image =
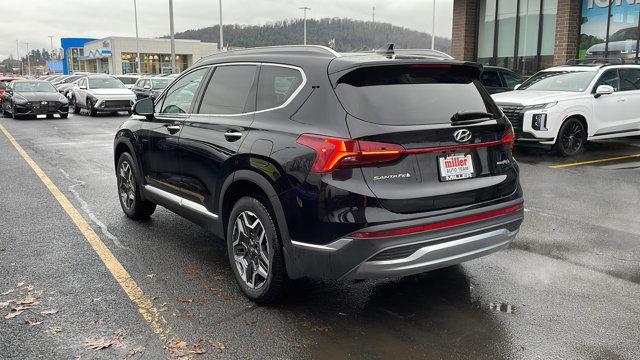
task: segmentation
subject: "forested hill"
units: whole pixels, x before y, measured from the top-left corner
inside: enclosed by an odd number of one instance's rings
[[[412,30],[386,23],[358,21],[350,19],[331,18],[307,20],[307,40],[308,44],[327,45],[335,39],[335,50],[340,51],[347,51],[368,50],[381,47],[387,43],[393,42],[397,48],[430,48],[431,40],[430,34]],[[303,20],[298,19],[294,20],[285,20],[263,25],[224,25],[224,37],[225,45],[233,48],[293,44],[301,44],[303,40]],[[218,42],[219,27],[217,26],[182,32],[175,35],[177,39],[195,39],[207,42]],[[451,39],[436,37],[436,49],[450,53]]]

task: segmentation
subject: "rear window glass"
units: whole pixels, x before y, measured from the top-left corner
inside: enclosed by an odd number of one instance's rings
[[[298,70],[291,68],[279,66],[263,65],[260,72],[258,90],[257,111],[275,108],[284,104],[294,93],[300,86],[303,80],[302,75]]]
[[[439,65],[395,65],[360,68],[350,72],[339,79],[338,84],[335,90],[341,102],[351,115],[369,122],[386,125],[412,125],[446,123],[450,122],[453,115],[459,112],[488,112],[499,116],[499,112],[478,81],[478,70],[469,66]]]

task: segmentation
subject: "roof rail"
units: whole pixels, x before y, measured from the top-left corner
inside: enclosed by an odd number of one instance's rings
[[[619,65],[627,63],[625,59],[620,57],[619,58],[613,57],[603,57],[601,58],[596,58],[576,59],[572,59],[567,61],[566,65],[602,65],[600,66],[609,65]]]
[[[255,54],[275,53],[283,50],[304,52],[306,50],[316,50],[316,53],[323,53],[332,57],[341,57],[341,54],[328,47],[319,45],[277,45],[275,46],[270,46],[247,48],[223,52],[219,52],[205,56],[196,61],[195,64],[199,63],[205,60],[214,58],[232,55]]]

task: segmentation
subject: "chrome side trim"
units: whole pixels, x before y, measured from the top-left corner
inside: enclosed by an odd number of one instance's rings
[[[306,248],[314,250],[317,250],[325,252],[333,252],[339,250],[354,240],[355,239],[343,238],[344,239],[339,239],[329,244],[325,245],[321,245],[313,244],[303,242],[293,241],[292,239],[292,245],[297,247]]]
[[[145,190],[174,204],[183,207],[211,218],[214,220],[218,220],[219,216],[216,214],[210,212],[202,205],[192,201],[183,198],[150,185],[145,185],[144,188]]]

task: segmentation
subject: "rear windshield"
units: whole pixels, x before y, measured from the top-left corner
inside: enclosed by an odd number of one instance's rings
[[[360,68],[350,72],[339,79],[338,84],[335,90],[342,104],[351,115],[369,122],[386,125],[414,125],[444,123],[449,123],[453,115],[459,112],[488,112],[499,118],[499,112],[478,81],[478,70],[471,67],[441,64],[433,65],[395,65]]]

